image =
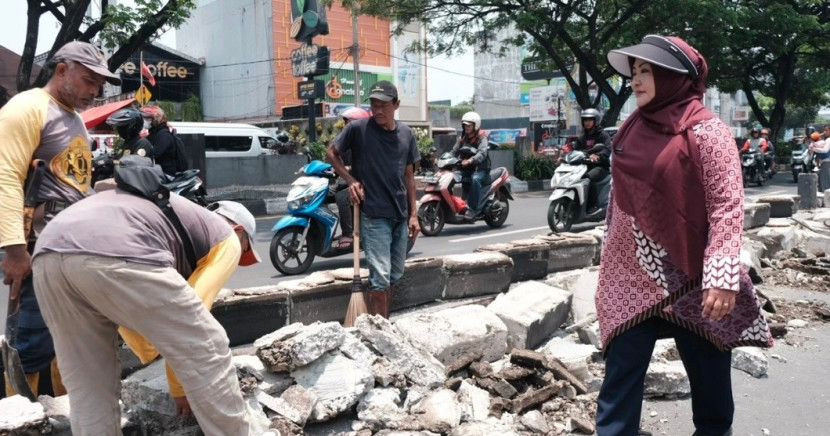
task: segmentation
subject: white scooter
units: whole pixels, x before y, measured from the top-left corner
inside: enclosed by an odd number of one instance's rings
[[[607,207],[611,183],[611,176],[609,175],[597,184],[598,193],[598,210],[589,215],[586,213],[590,180],[582,177],[589,171],[589,157],[582,151],[571,150],[564,155],[561,164],[557,167],[551,180],[552,192],[547,216],[549,226],[554,233],[566,232],[570,230],[573,224],[585,222],[597,222],[604,219]],[[594,147],[604,147],[601,144]]]

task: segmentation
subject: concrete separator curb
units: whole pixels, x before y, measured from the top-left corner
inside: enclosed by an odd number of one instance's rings
[[[278,215],[287,213],[286,197],[291,185],[270,185],[261,187],[249,186],[233,186],[208,190],[208,197],[209,201],[230,200],[237,201],[245,205],[257,217],[263,216]],[[511,193],[518,193],[550,190],[550,179],[525,181],[510,176],[510,183]],[[417,197],[420,198],[424,192],[420,186],[417,190]],[[461,192],[460,184],[456,184],[455,191],[458,196]]]

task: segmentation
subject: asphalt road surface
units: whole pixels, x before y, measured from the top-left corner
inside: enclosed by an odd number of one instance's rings
[[[547,214],[549,191],[540,191],[515,194],[516,201],[510,203],[510,213],[503,227],[494,230],[481,221],[471,225],[446,225],[438,236],[428,237],[420,234],[409,257],[422,257],[472,253],[478,246],[527,238],[548,233]],[[239,288],[274,285],[280,281],[300,278],[304,275],[284,276],[271,265],[269,253],[270,243],[274,233],[271,229],[279,217],[267,217],[257,219],[257,230],[255,240],[255,245],[264,262],[258,265],[238,268],[225,287]],[[796,194],[797,188],[789,172],[777,174],[774,179],[761,187],[752,186],[745,189],[747,201],[760,196],[773,195]],[[328,258],[317,257],[305,275],[316,271],[352,267],[351,254],[346,254],[338,257]],[[575,225],[572,231],[583,231],[602,223]]]

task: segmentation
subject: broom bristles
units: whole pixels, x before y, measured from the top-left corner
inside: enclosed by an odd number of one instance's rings
[[[356,320],[360,315],[368,313],[368,309],[364,293],[362,290],[362,282],[360,276],[354,276],[351,295],[344,322],[344,327],[353,327]]]

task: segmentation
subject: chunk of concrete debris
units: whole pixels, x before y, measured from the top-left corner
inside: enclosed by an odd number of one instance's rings
[[[298,412],[301,423],[300,425],[304,425],[312,414],[318,399],[317,395],[313,392],[299,385],[293,385],[287,389],[281,394],[280,398]]]
[[[32,402],[20,395],[13,396],[0,399],[0,433],[12,435],[29,435],[46,434],[49,426],[46,414],[43,405],[38,402]]]
[[[38,397],[38,402],[43,406],[45,414],[52,429],[52,435],[71,435],[70,408],[68,395],[56,397],[42,395]]]
[[[357,414],[359,419],[367,424],[376,431],[382,429],[397,429],[401,427],[401,421],[407,419],[407,414],[400,407],[402,402],[400,390],[393,388],[374,388],[362,397],[357,406]]]
[[[371,389],[374,385],[374,378],[369,365],[345,357],[338,351],[331,351],[309,364],[296,369],[291,374],[300,386],[314,393],[318,400],[315,404],[311,419],[316,422],[328,420],[347,410],[357,403],[358,399]]]
[[[549,358],[544,354],[535,351],[529,350],[514,349],[511,353],[511,362],[520,365],[533,368],[544,368],[550,370],[558,380],[562,380],[566,381],[572,385],[580,395],[588,392],[587,386],[577,377],[568,370],[564,363],[554,357]]]
[[[541,434],[549,434],[550,429],[543,414],[537,410],[531,410],[525,414],[520,418],[520,422],[529,430],[534,433]]]
[[[666,363],[660,362],[654,362],[650,364],[646,374],[644,394],[647,397],[660,397],[675,398],[685,396],[691,394],[689,381],[684,367],[681,361],[671,361]]]
[[[399,367],[391,362],[385,357],[380,357],[376,359],[372,365],[372,371],[376,384],[385,387],[393,386],[391,387],[404,388],[406,385],[406,380],[405,376]]]
[[[356,321],[356,326],[362,339],[368,342],[371,347],[401,369],[408,379],[417,385],[427,387],[437,387],[442,385],[445,379],[443,364],[430,354],[407,341],[395,327],[387,320],[378,316],[361,315]]]
[[[494,372],[492,367],[489,362],[480,362],[472,362],[469,367],[470,374],[474,376],[479,378],[492,376]]]
[[[768,359],[761,349],[757,347],[739,347],[732,350],[732,355],[731,366],[736,369],[743,371],[757,378],[766,375],[768,368]]]
[[[542,403],[557,394],[564,385],[560,380],[554,383],[538,389],[529,389],[528,391],[521,394],[511,401],[511,411],[516,414],[518,414],[529,408]]]
[[[554,338],[546,343],[543,347],[538,350],[544,354],[548,360],[557,359],[563,363],[569,372],[583,382],[589,378],[588,364],[594,360],[594,355],[598,353],[596,347],[592,345],[579,344],[557,338]]]
[[[395,326],[408,341],[434,355],[442,364],[447,365],[462,356],[480,354],[483,360],[491,361],[501,358],[505,353],[507,345],[507,327],[496,314],[479,305],[467,305],[430,313],[420,314],[399,319],[395,322]]]
[[[308,416],[302,416],[300,412],[292,407],[288,402],[283,399],[278,397],[274,397],[263,392],[259,391],[256,395],[256,400],[263,406],[268,409],[298,425],[303,426]]]
[[[584,418],[580,417],[569,417],[566,426],[566,430],[570,432],[585,434],[589,435],[594,434],[594,423]]]
[[[292,337],[304,329],[304,324],[297,322],[285,326],[273,332],[267,334],[254,341],[253,347],[260,348],[270,346],[275,342],[279,341],[283,341]]]
[[[461,412],[461,422],[478,421],[483,421],[488,417],[490,408],[490,396],[486,391],[477,387],[467,380],[462,381],[458,389],[458,400],[460,404]]]
[[[365,361],[371,364],[378,356],[373,353],[356,335],[355,333],[346,333],[343,344],[340,346],[340,350],[345,356],[354,360]]]
[[[444,434],[448,433],[460,424],[461,412],[457,399],[456,393],[447,389],[440,388],[429,393],[419,402],[410,408],[410,414],[414,415],[419,423],[421,429],[433,432]]]
[[[270,372],[288,372],[313,362],[329,351],[340,347],[345,341],[346,332],[338,322],[331,322],[325,323],[317,322],[304,327],[292,336],[282,341],[278,340],[269,345],[265,345],[257,349],[256,353]]]
[[[476,379],[476,384],[482,388],[490,392],[494,395],[507,399],[513,398],[519,392],[512,385],[503,379],[485,378]]]
[[[546,338],[562,326],[568,316],[571,299],[571,293],[565,290],[553,287],[537,281],[528,281],[520,284],[505,294],[500,294],[487,308],[501,318],[508,330],[508,349],[517,348],[534,348]]]
[[[520,434],[516,429],[491,418],[483,422],[470,422],[462,424],[454,429],[448,434],[451,436],[478,436],[487,435],[510,436],[519,436]]]

